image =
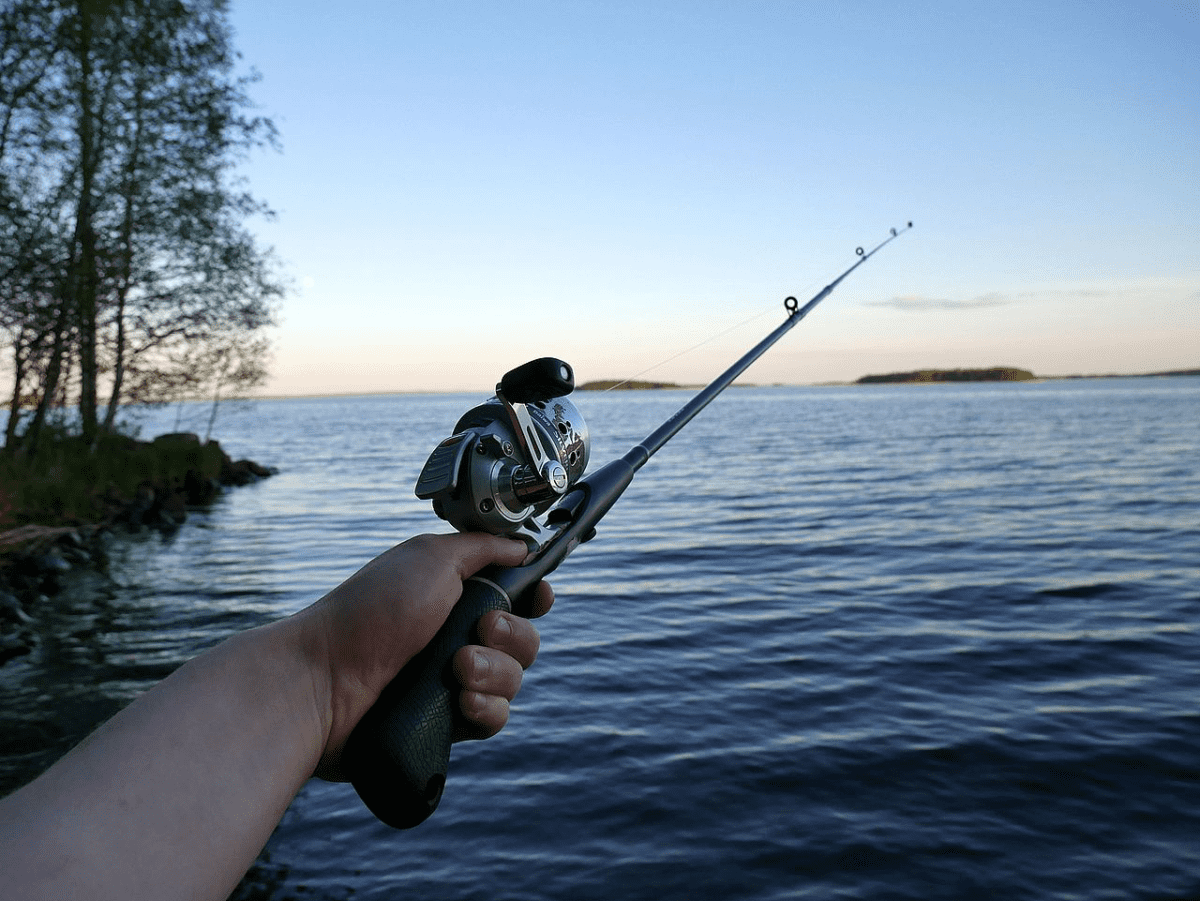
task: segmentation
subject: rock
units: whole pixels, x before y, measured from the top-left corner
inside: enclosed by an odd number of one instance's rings
[[[70,571],[72,567],[69,561],[59,554],[53,551],[49,551],[34,558],[34,562],[37,568],[44,573],[62,573]]]
[[[0,665],[14,658],[29,654],[36,645],[36,640],[30,625],[32,619],[17,604],[16,611],[20,619],[6,619],[4,615],[0,613]]]
[[[0,531],[0,662],[28,653],[39,644],[33,625],[38,611],[76,575],[88,578],[91,572],[105,573],[109,556],[106,544],[116,540],[111,529],[116,526],[135,532],[147,526],[169,532],[179,527],[187,518],[188,508],[208,505],[221,493],[223,485],[247,485],[278,472],[249,460],[232,461],[216,441],[203,442],[194,432],[179,432],[160,435],[148,443],[123,435],[107,436],[103,449],[110,468],[87,489],[94,502],[94,517],[89,520],[74,514],[52,520],[63,524],[31,524]],[[90,521],[97,525],[78,525]]]
[[[95,563],[94,555],[89,550],[86,545],[77,546],[71,545],[66,545],[61,548],[63,555],[72,566],[87,566]]]
[[[187,517],[186,506],[186,495],[182,492],[172,492],[163,497],[158,509],[158,522],[169,527],[177,526],[185,522]]]
[[[154,444],[166,444],[170,443],[175,444],[200,445],[200,440],[198,434],[187,432],[178,432],[174,433],[168,433],[155,437],[152,442]]]
[[[0,665],[20,656],[27,655],[32,652],[32,644],[26,636],[20,635],[0,636]]]
[[[279,469],[272,467],[265,467],[253,461],[245,460],[240,462],[245,463],[252,472],[259,478],[266,478],[277,473]]]
[[[4,577],[8,589],[19,597],[27,597],[31,592],[42,591],[55,591],[60,583],[60,577],[72,569],[71,564],[62,556],[52,551],[35,551],[16,555],[8,561]]]
[[[11,593],[0,591],[0,620],[18,623],[26,623],[32,620],[26,612],[18,599]]]
[[[148,482],[142,482],[136,490],[135,496],[127,505],[120,518],[131,525],[140,525],[144,524],[154,507],[157,499],[155,488]]]
[[[67,547],[86,551],[86,543],[81,534],[77,531],[71,531],[59,537],[58,543]]]
[[[220,480],[213,478],[208,478],[194,469],[189,469],[185,475],[183,488],[187,505],[200,506],[210,503],[221,491]]]
[[[240,486],[247,485],[274,474],[273,470],[249,460],[244,459],[234,462],[230,462],[222,466],[221,479],[222,484]]]

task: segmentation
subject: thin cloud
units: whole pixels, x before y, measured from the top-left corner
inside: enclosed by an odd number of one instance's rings
[[[1040,288],[1011,292],[993,292],[960,299],[904,295],[881,300],[870,301],[867,305],[916,312],[932,311],[941,312],[965,311],[1019,304],[1032,304],[1036,305],[1069,302],[1086,302],[1094,305],[1106,302],[1139,297],[1152,297],[1171,298],[1178,290],[1184,300],[1200,301],[1200,291],[1191,290],[1190,284],[1177,288],[1171,284],[1162,285],[1152,281],[1147,283],[1134,283],[1115,286],[1086,286],[1059,288]]]
[[[1111,289],[1082,287],[1073,289],[1043,289],[1022,292],[1015,296],[1022,299],[1049,300],[1061,299],[1072,300],[1078,299],[1089,300],[1101,300],[1116,296],[1117,292]]]
[[[933,298],[909,295],[893,297],[885,300],[872,301],[868,305],[885,307],[909,311],[951,311],[1003,306],[1015,302],[1012,297],[998,293],[991,293],[971,298],[958,300],[945,298]]]

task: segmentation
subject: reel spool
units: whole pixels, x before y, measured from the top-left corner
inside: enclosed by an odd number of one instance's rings
[[[534,360],[507,373],[498,385],[494,397],[464,414],[454,428],[454,434],[438,444],[423,468],[415,488],[416,497],[432,501],[435,513],[460,531],[483,531],[523,540],[533,554],[552,534],[537,519],[576,483],[586,469],[590,447],[587,427],[576,406],[566,397],[575,389],[572,368],[561,360],[548,357]]]

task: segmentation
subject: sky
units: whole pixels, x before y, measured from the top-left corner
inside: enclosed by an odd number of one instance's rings
[[[291,287],[279,315],[269,394],[491,390],[504,371],[535,357],[557,356],[574,365],[577,381],[639,376],[691,384],[708,381],[784,319],[784,297],[810,298],[895,227],[915,227],[866,263],[744,376],[753,383],[814,384],[900,370],[1008,365],[1045,375],[1148,372],[1200,366],[1200,0],[819,3],[776,0],[489,0],[290,0],[233,0],[231,18],[244,67],[260,74],[250,96],[279,129],[281,149],[257,151],[241,169],[253,193],[276,210],[276,218],[251,227],[277,254]]]

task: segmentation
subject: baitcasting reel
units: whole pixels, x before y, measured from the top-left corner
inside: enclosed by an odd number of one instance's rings
[[[451,436],[434,450],[417,480],[416,495],[433,501],[435,511],[461,531],[482,530],[523,539],[531,552],[520,566],[492,566],[464,580],[461,596],[433,640],[396,675],[351,733],[343,753],[343,766],[366,805],[384,822],[398,829],[418,825],[435,810],[443,793],[458,719],[457,682],[445,675],[459,649],[473,642],[479,617],[494,610],[529,613],[524,598],[580,544],[594,537],[597,525],[652,456],[850,274],[900,233],[893,229],[890,237],[868,252],[859,251],[857,261],[803,306],[790,296],[785,302],[787,319],[628,452],[583,477],[589,454],[587,429],[574,405],[565,397],[575,388],[571,367],[556,358],[539,358],[504,375],[494,398],[463,415]]]
[[[414,488],[418,498],[432,500],[435,513],[460,531],[484,531],[523,540],[534,554],[556,533],[537,521],[583,475],[589,457],[589,437],[582,415],[566,396],[574,389],[574,375],[568,363],[550,357],[533,360],[505,374],[496,389],[495,397],[468,411],[456,424],[453,435],[440,443],[427,461]]]

